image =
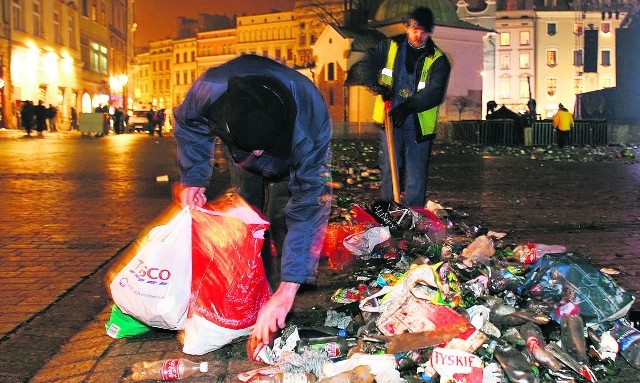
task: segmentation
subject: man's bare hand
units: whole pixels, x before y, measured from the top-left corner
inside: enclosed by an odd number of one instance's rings
[[[182,207],[187,206],[193,208],[198,207],[202,207],[208,201],[204,193],[206,189],[201,187],[190,187],[186,186],[181,190],[180,195],[180,202]]]
[[[281,282],[277,290],[262,308],[260,309],[257,320],[252,332],[251,336],[260,340],[265,344],[270,343],[270,335],[274,333],[280,328],[284,328],[286,317],[293,305],[296,294],[300,285],[292,282]]]

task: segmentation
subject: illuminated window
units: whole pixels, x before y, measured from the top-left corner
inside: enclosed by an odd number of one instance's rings
[[[549,22],[551,23],[547,23],[547,33],[548,35],[553,36],[557,33],[557,26],[555,22]]]
[[[529,86],[528,77],[526,76],[524,77],[520,77],[519,82],[519,97],[522,98],[529,98]]]
[[[504,77],[500,79],[500,86],[499,90],[501,99],[506,99],[510,98],[510,78],[508,77]]]
[[[574,34],[577,35],[582,35],[583,31],[583,23],[581,22],[575,22],[574,25]]]
[[[526,69],[530,67],[530,56],[529,52],[524,52],[519,54],[519,67],[522,69]]]
[[[503,69],[509,69],[510,67],[510,54],[508,53],[502,53],[500,56],[500,68]]]
[[[33,3],[33,35],[37,37],[42,37],[43,30],[42,25],[42,23],[41,4],[39,0],[34,0]]]
[[[574,93],[579,94],[579,93],[583,93],[584,89],[584,82],[582,77],[576,77],[573,82],[574,86]]]
[[[91,5],[90,16],[91,20],[93,21],[97,21],[97,5],[96,1],[93,1]]]
[[[611,65],[611,51],[609,50],[602,50],[601,53],[601,65],[606,67]]]
[[[91,41],[90,46],[90,67],[92,71],[105,74],[107,73],[107,47]]]
[[[528,31],[521,31],[520,34],[520,45],[530,45],[530,32]]]
[[[557,66],[557,50],[547,50],[546,55],[546,62],[547,66],[552,67],[553,67]]]
[[[548,95],[553,96],[556,94],[557,90],[557,79],[555,78],[547,78],[546,81],[546,90]]]
[[[13,0],[12,3],[13,21],[13,25],[14,29],[20,31],[24,31],[24,25],[23,0]]]
[[[500,45],[503,46],[509,46],[510,44],[510,33],[508,32],[502,32],[504,33],[500,33]]]

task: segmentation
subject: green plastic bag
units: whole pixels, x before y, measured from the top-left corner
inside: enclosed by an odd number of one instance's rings
[[[140,335],[151,331],[151,328],[142,322],[131,316],[122,312],[116,304],[113,304],[110,320],[105,324],[107,336],[108,335],[115,339]]]

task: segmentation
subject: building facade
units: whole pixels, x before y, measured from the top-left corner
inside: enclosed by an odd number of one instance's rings
[[[2,62],[2,70],[0,74],[5,85],[2,89],[2,105],[5,127],[18,128],[20,107],[24,101],[42,102],[58,109],[58,129],[69,129],[70,112],[72,107],[79,112],[93,112],[97,106],[124,106],[127,101],[128,85],[128,62],[133,56],[129,42],[132,8],[132,0],[12,0],[2,2],[2,28],[0,32],[0,55]]]
[[[577,94],[616,87],[615,35],[627,13],[613,8],[608,3],[596,1],[587,6],[581,1],[568,2],[563,0],[487,1],[485,8],[473,11],[469,9],[469,4],[464,0],[457,3],[457,13],[460,19],[483,26],[495,31],[486,35],[483,96],[483,102],[494,101],[516,112],[526,112],[529,98],[535,99],[537,104],[536,113],[539,118],[551,118],[556,112],[560,103],[573,110]]]

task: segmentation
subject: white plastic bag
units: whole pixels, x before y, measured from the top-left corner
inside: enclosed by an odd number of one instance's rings
[[[113,300],[125,314],[131,315],[149,326],[173,330],[184,328],[190,300],[192,273],[191,253],[192,249],[192,218],[187,206],[166,224],[153,228],[142,243],[134,257],[115,275],[109,285]]]

